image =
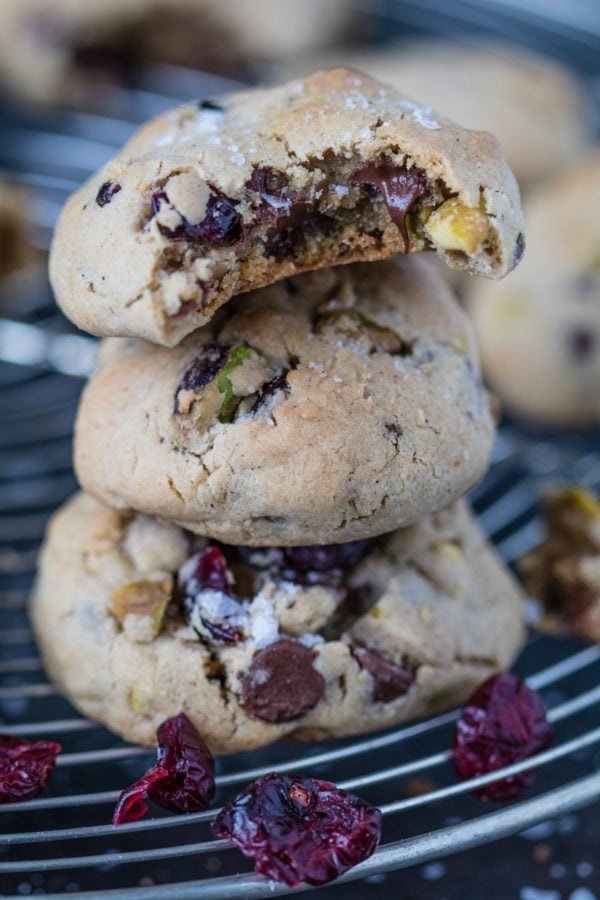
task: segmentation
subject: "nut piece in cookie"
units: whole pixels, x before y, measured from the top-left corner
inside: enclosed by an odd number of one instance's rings
[[[545,613],[537,624],[539,628],[555,633],[567,633],[600,642],[600,499],[588,489],[576,485],[553,490],[544,498],[544,510],[548,533],[546,539],[536,548],[520,560],[519,567],[529,593],[544,604]]]
[[[355,261],[387,258],[399,254],[434,249],[451,267],[498,280],[508,273],[520,259],[523,241],[519,191],[494,136],[485,132],[469,131],[442,116],[425,116],[416,103],[356,71],[341,68],[321,72],[276,88],[244,90],[210,103],[183,107],[156,118],[135,135],[119,154],[69,200],[58,225],[51,260],[51,276],[57,299],[68,316],[79,326],[97,335],[138,336],[170,347],[210,320],[218,308],[235,295],[276,282],[295,273]]]
[[[158,580],[145,579],[120,586],[113,591],[108,606],[109,613],[114,616],[124,629],[135,640],[152,640],[160,631],[167,606],[172,596],[173,578],[168,574]]]

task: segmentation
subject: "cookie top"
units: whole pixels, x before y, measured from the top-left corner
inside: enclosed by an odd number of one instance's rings
[[[369,51],[336,52],[319,61],[331,65],[342,63],[357,68],[455,119],[466,127],[490,131],[496,135],[522,188],[544,179],[563,168],[579,155],[592,138],[592,120],[589,101],[579,80],[557,61],[525,49],[496,43],[478,45],[430,39]]]
[[[132,741],[153,744],[158,723],[182,710],[190,717],[214,753],[248,750],[285,736],[315,740],[390,726],[405,719],[426,715],[464,700],[477,684],[512,661],[522,638],[520,592],[461,504],[425,522],[369,543],[300,549],[251,551],[243,548],[208,546],[177,528],[140,515],[114,511],[84,495],[77,495],[53,518],[42,555],[32,609],[35,631],[51,678],[83,712]]]
[[[583,425],[600,422],[600,213],[598,202],[600,191],[600,152],[595,152],[561,176],[537,191],[527,202],[528,250],[525,262],[505,285],[490,285],[474,281],[470,282],[468,299],[480,346],[486,377],[510,411],[533,421],[556,426]]]
[[[205,327],[174,348],[160,348],[142,341],[111,339],[101,349],[98,371],[83,392],[76,428],[75,464],[82,487],[111,505],[124,506],[180,523],[194,532],[237,544],[280,544],[335,543],[375,535],[418,520],[462,495],[485,471],[494,434],[487,399],[478,379],[476,355],[468,320],[437,275],[424,259],[401,257],[396,260],[309,272],[232,301]]]
[[[337,68],[275,88],[243,91],[220,99],[182,107],[154,119],[132,138],[119,154],[69,199],[58,224],[51,256],[51,279],[60,306],[77,325],[93,334],[141,337],[170,347],[207,321],[222,304],[236,294],[263,286],[304,270],[434,248],[452,267],[499,279],[513,268],[524,250],[518,188],[493,135],[470,131],[423,109],[394,90],[353,71]]]
[[[545,496],[543,505],[548,533],[544,541],[519,561],[519,567],[528,590],[532,596],[542,602],[545,612],[537,623],[539,629],[556,633],[565,633],[582,637],[596,642],[600,641],[600,497],[578,484],[554,488]]]

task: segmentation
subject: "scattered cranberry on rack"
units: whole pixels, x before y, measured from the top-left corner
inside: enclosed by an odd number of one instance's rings
[[[37,797],[45,787],[55,767],[57,755],[63,750],[60,744],[44,740],[32,743],[16,736],[0,735],[0,804],[25,801]]]

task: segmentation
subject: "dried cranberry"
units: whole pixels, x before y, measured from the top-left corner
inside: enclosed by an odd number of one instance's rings
[[[414,672],[408,667],[391,662],[357,642],[353,642],[350,649],[352,654],[361,668],[369,672],[373,681],[373,698],[375,702],[386,703],[406,694],[414,681]]]
[[[233,201],[214,188],[208,200],[204,219],[197,223],[192,223],[184,216],[179,213],[180,223],[174,229],[158,223],[159,231],[166,237],[175,241],[208,242],[219,245],[229,245],[235,243],[241,239],[243,233],[242,220]],[[153,192],[151,200],[153,216],[159,215],[164,205],[173,206],[165,189],[158,189]]]
[[[103,207],[111,202],[115,195],[122,190],[122,186],[118,183],[112,182],[105,182],[100,187],[96,196],[96,202],[98,206]]]
[[[24,801],[38,796],[46,785],[56,763],[56,758],[63,748],[57,743],[44,740],[32,743],[19,737],[0,735],[0,804]]]
[[[332,783],[300,776],[272,773],[255,781],[238,794],[217,816],[213,824],[215,836],[228,839],[247,856],[254,859],[256,871],[269,878],[295,887],[303,881],[315,886],[330,882],[373,854],[380,839],[382,812],[351,793],[339,789]]]
[[[290,391],[290,386],[287,379],[290,369],[284,368],[281,372],[262,387],[250,411],[251,414],[255,414],[260,411],[275,394],[282,391],[287,395]]]
[[[121,793],[112,820],[114,825],[137,821],[144,816],[148,808],[144,800],[148,797],[161,807],[177,813],[188,813],[206,810],[215,796],[214,760],[200,734],[185,714],[180,714],[161,723],[157,731],[157,764],[140,779]]]
[[[212,342],[203,346],[196,356],[187,366],[180,377],[175,394],[175,413],[181,413],[181,409],[178,398],[181,391],[198,391],[214,379],[226,361],[230,348],[217,342]]]
[[[237,547],[236,551],[248,565],[258,569],[270,571],[273,577],[306,586],[317,584],[336,587],[342,582],[345,572],[357,565],[369,546],[369,540],[361,540],[342,544],[318,545],[301,547],[257,548]]]
[[[390,216],[398,227],[403,237],[405,252],[409,252],[410,244],[406,222],[406,218],[416,201],[427,193],[428,187],[428,180],[425,172],[415,166],[408,168],[387,163],[382,163],[378,165],[372,163],[355,171],[350,178],[351,184],[366,185],[380,192],[387,207]]]
[[[200,637],[204,637],[215,643],[236,644],[243,638],[244,609],[233,597],[233,577],[228,568],[225,557],[218,547],[210,546],[189,559],[180,571],[180,591],[184,614],[188,624],[196,630]]]
[[[218,591],[232,596],[233,577],[229,571],[225,557],[218,547],[209,546],[200,554],[192,577],[198,588]]]
[[[553,738],[553,731],[547,720],[545,706],[539,694],[513,674],[501,674],[491,678],[476,690],[463,710],[456,729],[452,757],[459,779],[465,780],[485,774],[526,759],[549,746]],[[475,794],[485,801],[502,802],[518,797],[532,782],[535,773],[530,770],[476,789]]]

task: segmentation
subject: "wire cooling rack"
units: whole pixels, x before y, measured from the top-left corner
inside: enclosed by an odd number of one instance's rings
[[[250,865],[223,841],[213,839],[208,826],[215,810],[183,817],[161,814],[115,830],[109,823],[117,793],[150,765],[153,753],[123,743],[98,725],[80,717],[46,680],[27,621],[26,606],[40,540],[49,515],[77,488],[71,466],[72,424],[81,386],[94,365],[95,341],[74,331],[55,308],[41,267],[33,267],[5,280],[0,287],[0,724],[3,733],[60,740],[64,748],[49,789],[37,800],[0,807],[0,895],[10,898],[39,893],[56,898],[77,895],[145,900],[275,896],[289,891],[252,874]],[[296,771],[333,780],[383,808],[383,843],[374,856],[339,881],[362,879],[376,885],[384,872],[431,861],[519,832],[552,817],[563,815],[600,799],[600,647],[587,647],[574,641],[532,636],[516,668],[545,696],[556,733],[554,746],[533,759],[502,771],[506,775],[534,767],[538,773],[534,785],[521,801],[496,810],[472,798],[472,790],[499,775],[457,784],[447,757],[456,711],[368,737],[307,746],[287,743],[218,761],[219,804],[252,779],[268,771]],[[66,195],[120,146],[138,122],[170,105],[174,96],[211,95],[223,88],[222,82],[170,69],[149,73],[136,91],[114,92],[111,114],[27,114],[8,107],[1,108],[0,171],[29,187],[32,237],[42,250],[48,247],[52,226]],[[595,488],[600,485],[598,441],[585,435],[558,436],[528,432],[508,423],[500,429],[490,473],[471,497],[481,524],[509,564],[539,540],[538,495],[547,481],[577,480]],[[531,22],[533,7],[519,16],[489,18],[499,3],[481,3],[475,25],[484,29],[495,23],[504,35],[518,31],[526,16],[533,44],[581,48],[576,60],[589,70],[589,26],[573,14],[566,23]],[[474,14],[473,3],[432,3],[403,3],[403,16],[410,27],[432,26],[432,10],[442,31]],[[379,10],[398,20],[399,4],[381,3]]]

